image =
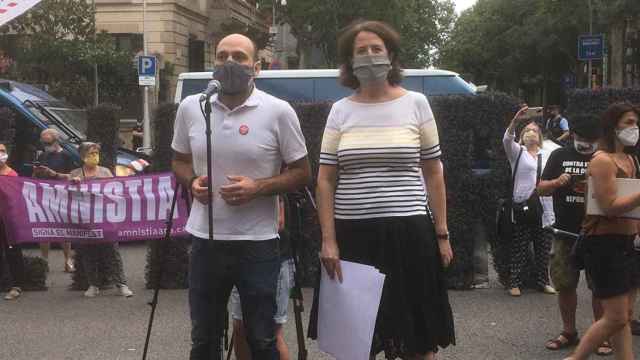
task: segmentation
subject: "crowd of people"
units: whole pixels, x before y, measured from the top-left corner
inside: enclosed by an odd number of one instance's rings
[[[617,103],[610,106],[601,117],[590,114],[575,114],[569,122],[554,107],[551,112],[552,116],[542,125],[524,118],[527,108],[523,107],[512,120],[504,136],[504,147],[513,171],[511,210],[513,228],[511,245],[509,294],[520,297],[521,273],[532,242],[535,250],[535,271],[538,288],[546,293],[555,293],[558,289],[558,302],[563,328],[559,335],[544,344],[550,351],[576,346],[570,359],[586,359],[590,354],[607,355],[614,353],[618,359],[634,359],[631,342],[633,313],[636,293],[640,280],[640,250],[637,239],[640,227],[640,221],[624,215],[640,206],[640,192],[620,196],[616,179],[640,179],[640,164],[638,160],[638,146],[640,109],[628,103]],[[577,288],[581,269],[585,270],[588,286],[593,295],[592,302],[594,322],[580,340],[576,326]],[[604,215],[587,215],[586,207],[590,200],[596,202]],[[552,151],[544,147],[544,129],[548,138],[565,145]],[[549,285],[549,272],[555,289]],[[516,134],[516,127],[522,127],[520,134]],[[544,231],[552,225],[555,231]],[[593,195],[589,198],[589,189]]]
[[[43,152],[37,154],[36,158],[32,164],[34,178],[65,181],[73,183],[79,183],[86,179],[112,177],[111,171],[107,168],[100,166],[100,144],[85,142],[80,145],[78,150],[82,161],[82,166],[76,169],[73,159],[61,146],[59,133],[54,129],[49,128],[42,131],[40,135],[40,140]],[[115,285],[120,296],[131,297],[133,293],[126,284],[121,256],[117,248],[117,243],[109,243],[91,244],[79,242],[74,245],[77,256],[81,260],[89,285],[84,294],[87,298],[98,296],[100,286]],[[0,220],[0,259],[6,258],[10,288],[5,296],[4,300],[15,300],[21,296],[25,280],[25,273],[23,255],[20,246],[11,244],[6,237],[2,222]],[[0,176],[19,176],[8,164],[9,153],[5,144],[0,143]],[[75,271],[75,265],[73,261],[71,242],[66,241],[62,243],[64,258],[63,271],[70,273]],[[113,271],[107,271],[101,258],[106,255],[113,256],[117,269]],[[42,259],[48,260],[48,256],[50,244],[41,242],[40,246]],[[115,272],[111,279],[105,279],[102,275]],[[3,278],[2,270],[4,266],[0,262],[0,279]]]
[[[372,265],[386,275],[373,338],[371,356],[384,352],[388,359],[433,359],[438,350],[456,343],[455,328],[444,273],[454,256],[449,239],[445,185],[437,125],[426,96],[401,87],[400,37],[388,24],[364,20],[345,29],[338,40],[341,83],[355,92],[332,105],[323,135],[316,193],[322,236],[321,263],[332,281],[343,282],[342,260]],[[214,78],[222,84],[221,92],[202,99],[200,94],[188,97],[178,106],[172,148],[175,154],[172,166],[176,178],[195,198],[185,230],[191,234],[192,247],[189,274],[189,298],[192,344],[190,359],[220,359],[227,304],[231,298],[236,355],[241,359],[289,359],[282,333],[292,281],[292,265],[285,234],[281,195],[308,184],[312,174],[298,117],[289,104],[256,88],[253,80],[261,69],[254,41],[235,33],[222,39],[216,47]],[[603,355],[614,353],[618,359],[632,359],[631,322],[640,273],[640,255],[634,246],[640,223],[622,215],[640,206],[640,192],[626,196],[618,196],[616,178],[640,178],[640,167],[636,153],[640,109],[623,103],[612,105],[601,118],[590,114],[574,114],[569,122],[555,106],[542,124],[526,119],[527,106],[518,111],[504,133],[503,144],[513,174],[509,217],[512,224],[508,292],[513,297],[521,297],[530,245],[534,248],[534,282],[541,292],[557,295],[563,331],[544,345],[552,351],[575,346],[571,360],[585,359],[593,352]],[[34,166],[34,177],[74,182],[114,176],[99,164],[100,145],[84,142],[79,149],[83,165],[78,168],[62,153],[56,131],[45,129],[40,138],[45,151]],[[113,282],[122,296],[134,295],[127,286],[117,244],[79,244],[75,246],[89,281],[86,297],[99,295],[99,254],[109,250],[120,261]],[[580,340],[576,327],[577,285],[583,268],[593,295],[594,322]],[[0,239],[10,270],[11,287],[6,299],[20,297],[24,274],[20,249]],[[206,100],[212,112],[212,147],[208,154],[206,123],[202,119]],[[7,148],[0,143],[0,175],[17,176],[7,163]],[[595,200],[605,216],[585,215],[585,203]],[[70,247],[64,244],[65,271],[74,271]],[[317,302],[311,313],[310,336],[316,335]],[[592,180],[593,199],[587,199],[587,178]],[[207,162],[211,159],[212,177],[207,176]]]

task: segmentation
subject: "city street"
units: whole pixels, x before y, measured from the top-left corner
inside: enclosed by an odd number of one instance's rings
[[[141,359],[150,307],[146,304],[152,296],[152,291],[144,289],[144,272],[146,247],[141,244],[121,246],[129,283],[137,295],[127,300],[107,292],[94,299],[85,299],[81,292],[69,291],[70,277],[62,271],[62,254],[60,250],[52,251],[49,290],[45,292],[27,292],[16,302],[0,301],[0,359],[23,360],[64,360]],[[511,298],[493,281],[490,289],[470,291],[454,291],[450,293],[456,321],[458,345],[442,351],[438,359],[562,359],[566,352],[553,353],[544,349],[544,341],[560,332],[560,328],[554,296],[533,292],[525,292],[521,298]],[[189,348],[189,325],[187,290],[161,290],[148,359],[186,359]],[[580,290],[579,327],[582,332],[587,328],[590,318],[589,293],[583,286]],[[297,359],[296,339],[292,312],[285,332],[293,355],[292,359]],[[308,340],[309,359],[332,359],[318,350],[316,343]],[[308,310],[311,298],[311,290],[307,288],[305,301]],[[635,351],[640,354],[640,346],[636,340]],[[26,253],[38,253],[32,249]]]

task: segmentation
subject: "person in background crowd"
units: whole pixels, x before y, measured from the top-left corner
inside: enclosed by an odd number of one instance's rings
[[[132,134],[132,150],[135,151],[143,146],[143,139],[144,135],[143,130],[143,126],[142,121],[138,121],[137,120],[136,125],[133,129]]]
[[[134,295],[127,285],[123,268],[122,258],[118,249],[117,243],[102,243],[96,244],[86,243],[77,243],[76,250],[79,254],[89,283],[89,288],[85,291],[84,296],[91,298],[99,295],[100,275],[105,269],[100,268],[100,256],[107,254],[113,254],[116,268],[114,272],[112,281],[116,286],[118,294],[125,297],[130,297]],[[83,142],[79,147],[78,151],[83,162],[82,167],[71,171],[69,175],[61,174],[51,174],[53,178],[66,178],[77,184],[84,180],[113,177],[112,172],[107,168],[99,166],[100,160],[100,145],[92,142]]]
[[[551,139],[559,144],[564,145],[568,144],[570,133],[569,123],[567,119],[562,116],[561,111],[561,107],[557,105],[553,105],[549,107],[549,117],[545,125],[545,132],[551,133]]]
[[[598,117],[591,115],[583,115],[572,118],[571,128],[573,143],[555,151],[551,154],[544,171],[538,189],[539,194],[546,196],[553,195],[554,211],[556,219],[554,227],[567,232],[578,234],[585,215],[585,203],[586,175],[587,167],[592,156],[598,147],[597,142],[601,135],[600,121]],[[576,239],[557,235],[553,241],[553,252],[550,264],[550,272],[552,281],[559,294],[558,300],[563,329],[557,337],[548,341],[545,345],[548,350],[558,350],[577,345],[579,341],[578,332],[576,328],[577,288],[580,276],[580,271],[574,267],[570,259],[570,252]],[[602,306],[599,300],[593,296],[592,305],[594,317],[596,321],[602,316]],[[609,355],[612,351],[609,342],[603,342],[596,352],[600,355]]]
[[[296,113],[289,104],[258,89],[253,81],[261,68],[255,43],[244,35],[233,34],[221,39],[216,48],[214,78],[222,83],[222,92],[211,96],[213,138],[213,178],[207,179],[207,146],[200,94],[186,97],[178,107],[172,144],[174,155],[172,166],[175,176],[184,187],[191,190],[194,200],[186,228],[192,236],[192,248],[189,272],[189,302],[192,321],[190,360],[221,360],[223,328],[229,298],[232,288],[236,285],[241,300],[243,320],[252,358],[256,360],[276,360],[279,356],[276,344],[276,324],[274,320],[277,309],[276,293],[281,264],[277,226],[278,194],[289,192],[305,185],[312,179],[305,142]],[[213,194],[212,213],[208,212],[208,179],[212,183]],[[209,215],[213,218],[212,239],[209,234]],[[288,169],[280,171],[283,161]]]
[[[70,155],[62,148],[58,131],[51,128],[42,131],[40,135],[40,141],[45,151],[37,160],[41,166],[34,166],[34,177],[44,179],[56,179],[48,175],[55,173],[59,173],[68,174],[74,167],[74,163]],[[64,272],[73,272],[75,269],[73,263],[71,252],[71,242],[67,241],[63,243],[64,265]],[[41,253],[43,258],[48,261],[50,243],[40,243]]]
[[[539,209],[533,212],[537,216],[533,221],[527,222],[516,220],[513,227],[513,239],[511,251],[510,277],[509,292],[511,296],[520,296],[523,282],[521,274],[529,253],[529,246],[533,242],[535,254],[535,272],[537,285],[540,291],[549,294],[555,294],[555,290],[549,283],[548,266],[551,247],[551,235],[544,232],[543,227],[548,226],[554,223],[553,205],[550,198],[544,197],[538,200],[536,189],[538,178],[538,174],[542,174],[549,156],[548,152],[541,147],[544,141],[541,130],[537,124],[532,122],[525,126],[520,135],[520,141],[516,142],[516,127],[519,119],[529,109],[525,107],[519,110],[512,120],[505,133],[503,139],[505,151],[515,177],[515,181],[513,185],[513,204],[522,204],[532,199],[539,202]]]
[[[444,271],[453,259],[447,223],[446,193],[437,125],[427,98],[422,94],[404,89],[400,84],[402,77],[399,58],[401,51],[399,34],[387,24],[375,21],[364,21],[350,26],[339,36],[338,45],[341,84],[355,90],[354,94],[333,104],[323,136],[317,188],[318,211],[322,232],[321,258],[324,269],[331,279],[342,282],[341,260],[356,262],[375,267],[386,276],[372,344],[371,356],[384,351],[388,359],[434,359],[437,350],[455,343],[454,323],[448,295]]]
[[[22,288],[24,284],[24,262],[21,248],[15,245],[10,245],[6,236],[3,223],[0,220],[0,260],[6,259],[9,272],[10,288],[4,298],[6,300],[14,300],[20,297],[22,292]],[[8,176],[17,177],[18,175],[7,163],[9,156],[6,145],[0,142],[0,176]],[[4,263],[0,262],[0,279],[3,278]]]
[[[283,326],[287,321],[288,306],[290,297],[290,293],[293,286],[294,266],[291,250],[291,243],[290,234],[285,231],[285,205],[282,195],[279,200],[278,228],[280,239],[280,257],[282,261],[280,271],[276,296],[277,306],[277,311],[274,319],[276,323],[276,344],[279,355],[279,360],[290,360],[289,350],[284,338]],[[245,327],[243,320],[240,297],[235,286],[231,295],[231,313],[233,320],[233,329],[234,349],[237,360],[252,360],[249,347],[246,336]]]
[[[638,283],[640,279],[638,272],[638,256],[634,248],[634,240],[638,232],[638,220],[620,217],[624,214],[640,206],[640,192],[625,196],[618,196],[616,178],[638,178],[638,159],[632,154],[640,136],[638,125],[640,112],[630,104],[618,103],[610,106],[603,115],[601,125],[603,133],[598,145],[601,151],[595,153],[589,165],[587,175],[592,181],[594,198],[586,201],[596,201],[606,216],[587,215],[582,227],[585,235],[582,246],[586,273],[591,278],[593,295],[601,301],[604,310],[603,316],[590,327],[571,356],[566,359],[577,360],[587,359],[606,339],[611,339],[617,359],[634,360],[630,324]]]

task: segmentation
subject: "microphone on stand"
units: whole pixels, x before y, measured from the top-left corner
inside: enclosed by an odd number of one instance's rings
[[[209,99],[213,95],[218,92],[222,90],[222,85],[220,81],[216,80],[211,80],[208,84],[207,89],[201,94],[200,98],[200,102],[202,102]]]

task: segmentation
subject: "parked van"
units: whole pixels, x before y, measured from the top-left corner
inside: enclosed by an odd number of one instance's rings
[[[0,108],[8,108],[15,116],[15,129],[20,138],[28,139],[27,143],[16,144],[11,157],[18,173],[22,176],[30,176],[35,155],[35,151],[39,148],[39,135],[45,128],[54,128],[61,134],[61,146],[72,156],[78,166],[80,165],[80,158],[77,148],[80,143],[85,140],[88,122],[85,110],[79,109],[51,96],[46,92],[31,85],[8,80],[0,80]],[[117,154],[116,176],[130,175],[143,170],[148,163],[141,158],[140,154],[120,147]]]
[[[339,72],[336,68],[323,70],[313,69],[315,70],[264,70],[260,72],[255,81],[258,88],[274,96],[288,101],[299,102],[312,102],[335,101],[351,94],[352,90],[341,85],[338,80]],[[475,95],[478,91],[477,87],[465,81],[457,73],[441,70],[406,69],[403,71],[404,77],[402,84],[407,89],[423,93],[428,96],[443,95]],[[187,96],[203,92],[212,76],[211,72],[180,73],[174,102],[179,103]]]

